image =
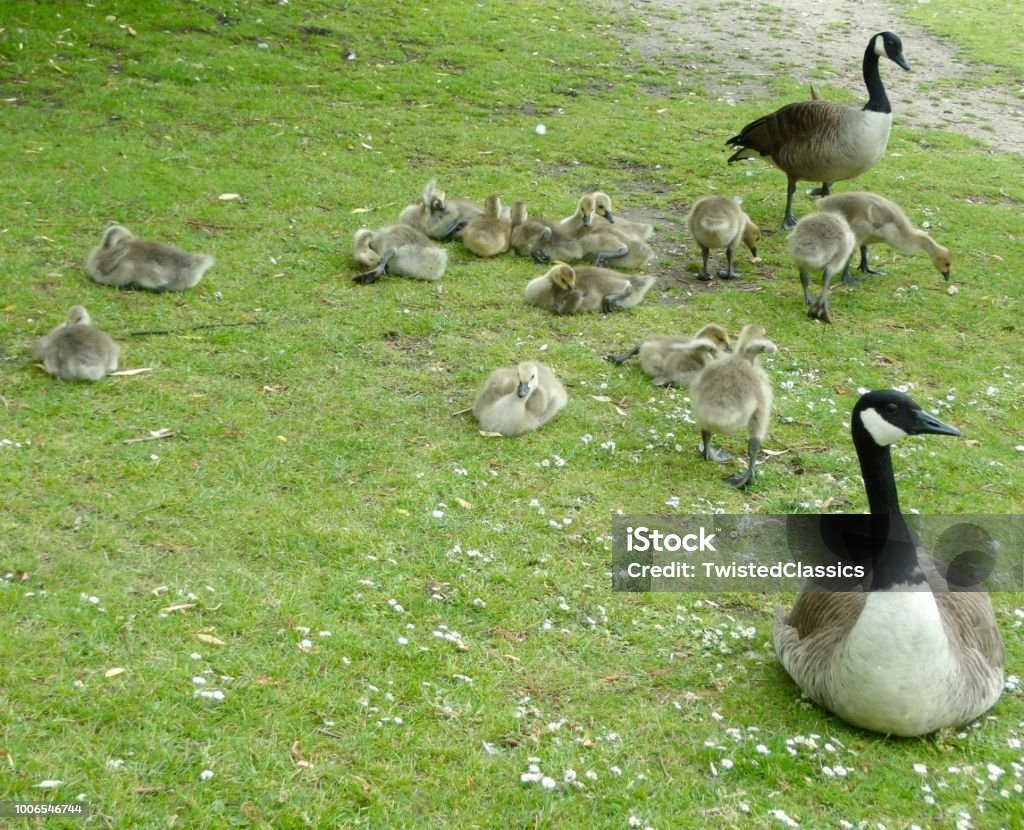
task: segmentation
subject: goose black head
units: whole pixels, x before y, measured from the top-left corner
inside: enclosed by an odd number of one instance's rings
[[[855,441],[867,439],[879,447],[889,446],[910,435],[933,434],[959,436],[960,431],[926,412],[910,396],[892,389],[866,392],[858,401],[853,410],[851,428]]]
[[[903,54],[901,38],[893,32],[886,31],[878,34],[873,38],[874,50],[875,54],[881,57],[886,57],[894,62],[906,71],[910,71],[910,68]]]

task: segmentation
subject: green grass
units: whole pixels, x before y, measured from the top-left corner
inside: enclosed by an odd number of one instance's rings
[[[926,260],[873,249],[891,275],[834,291],[832,328],[808,322],[779,226],[784,178],[765,164],[726,166],[723,141],[771,104],[723,105],[701,94],[708,76],[623,52],[621,31],[642,29],[638,19],[587,4],[390,3],[235,2],[219,11],[200,5],[6,3],[0,26],[1,165],[8,173],[0,209],[2,385],[0,555],[0,799],[69,800],[82,793],[94,814],[86,826],[629,827],[778,826],[777,809],[810,828],[846,821],[952,828],[963,810],[981,827],[1020,826],[1021,693],[1010,691],[978,725],[923,740],[889,741],[851,729],[801,700],[770,649],[773,595],[620,595],[609,592],[611,514],[865,509],[846,422],[859,388],[911,383],[914,397],[964,432],[963,440],[913,439],[895,452],[904,508],[936,513],[1021,513],[1024,389],[1019,325],[1023,186],[1018,162],[950,132],[895,129],[884,161],[856,184],[891,196],[955,253],[953,297]],[[522,284],[540,270],[524,259],[477,260],[452,243],[448,273],[436,286],[390,278],[371,288],[352,284],[351,236],[359,226],[390,224],[432,176],[453,196],[525,198],[535,213],[569,215],[580,192],[602,186],[625,215],[644,209],[678,220],[693,200],[713,190],[738,195],[766,232],[759,265],[741,261],[744,283],[708,291],[692,278],[699,256],[678,221],[658,222],[658,285],[640,308],[616,316],[557,319],[521,303]],[[654,332],[693,331],[712,319],[733,329],[759,321],[781,349],[766,365],[777,387],[776,415],[756,487],[732,492],[718,467],[699,462],[686,392],[653,389],[635,366],[616,368],[600,359]],[[141,234],[214,254],[218,262],[197,289],[175,296],[113,291],[92,283],[81,262],[114,218]],[[570,387],[570,405],[547,429],[512,441],[482,437],[463,414],[489,370],[530,356],[551,363]],[[124,346],[122,365],[154,371],[91,385],[59,383],[32,365],[28,348],[78,301]],[[1021,673],[1019,594],[994,597],[1008,646],[1008,673]],[[127,332],[215,322],[266,324],[135,338]],[[772,83],[780,103],[807,95],[788,75]],[[535,762],[557,788],[519,781]],[[125,444],[163,427],[173,438]],[[941,31],[957,22],[945,13],[926,22]],[[35,788],[45,778],[65,782],[53,793]]]

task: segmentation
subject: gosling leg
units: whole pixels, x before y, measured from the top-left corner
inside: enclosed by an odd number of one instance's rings
[[[849,285],[858,285],[863,283],[863,280],[853,277],[850,271],[850,264],[852,261],[852,255],[845,265],[842,276],[842,283]]]
[[[450,241],[454,236],[468,225],[468,220],[464,219],[457,219],[451,224],[440,238],[440,241]]]
[[[713,278],[708,270],[709,255],[710,253],[709,248],[701,246],[701,249],[703,264],[702,270],[698,273],[697,278],[703,281],[709,281]]]
[[[623,290],[605,295],[602,299],[602,311],[608,313],[621,310],[625,307],[620,304],[633,293],[633,286],[628,282]]]
[[[607,355],[606,359],[618,365],[619,365],[638,354],[641,348],[641,344],[622,354],[618,355]]]
[[[867,246],[863,244],[860,249],[861,259],[860,258],[859,270],[866,274],[877,275],[886,275],[887,272],[873,269],[868,265]]]
[[[826,270],[823,277],[823,286],[822,291],[818,298],[812,303],[807,315],[813,319],[817,319],[827,323],[831,323],[829,300],[828,299],[828,292],[833,275]]]
[[[608,260],[624,256],[629,252],[628,246],[624,245],[613,251],[606,251],[598,252],[594,255],[593,262],[595,266],[600,267],[604,266]]]
[[[395,249],[388,249],[382,256],[380,261],[376,267],[368,271],[358,274],[353,277],[353,281],[362,285],[371,284],[377,282],[383,275],[387,273],[387,266],[395,254]]]
[[[755,436],[751,436],[748,441],[749,462],[747,470],[741,473],[737,473],[727,478],[727,483],[732,486],[738,489],[743,489],[749,484],[754,483],[756,475],[755,469],[757,456],[760,450],[761,444],[760,440]]]
[[[719,271],[719,277],[725,279],[736,279],[739,275],[735,270],[733,264],[733,249],[731,246],[726,248],[726,252],[727,268],[723,271]]]
[[[730,460],[731,456],[721,449],[711,447],[711,433],[705,430],[701,430],[701,443],[698,449],[701,455],[704,459],[718,462],[724,462]]]

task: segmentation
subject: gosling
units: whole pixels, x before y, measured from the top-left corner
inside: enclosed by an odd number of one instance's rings
[[[79,380],[96,381],[117,370],[120,348],[105,332],[92,325],[91,317],[85,307],[76,304],[69,309],[66,320],[37,342],[33,349],[33,357],[40,361],[48,373],[64,380]]]
[[[778,349],[772,341],[764,338],[764,328],[748,324],[740,333],[734,353],[708,363],[697,375],[691,387],[695,418],[701,432],[700,453],[705,460],[729,461],[729,454],[711,447],[711,437],[713,433],[732,434],[746,427],[749,434],[748,443],[749,463],[746,471],[729,476],[727,483],[740,490],[755,481],[756,460],[768,428],[773,398],[771,381],[756,361],[761,353],[774,353]]]
[[[387,226],[376,231],[362,229],[356,232],[354,239],[354,257],[358,264],[369,269],[353,277],[354,281],[360,284],[376,283],[385,273],[428,281],[438,280],[443,274],[447,264],[447,252],[435,244],[422,233],[411,226],[400,224]]]
[[[856,244],[854,233],[842,215],[828,211],[802,217],[788,239],[789,250],[798,269],[810,318],[832,323],[828,298],[829,287],[834,276],[846,267],[854,251]],[[823,284],[821,293],[818,298],[812,301],[809,288],[809,273],[818,270],[823,271]]]
[[[484,213],[470,220],[462,233],[462,243],[466,248],[479,257],[491,257],[507,252],[510,248],[513,225],[512,217],[502,218],[502,205],[498,196],[492,195],[485,200]]]
[[[132,287],[157,291],[175,291],[187,289],[197,285],[214,262],[212,257],[206,254],[186,252],[164,243],[139,239],[125,227],[115,223],[105,231],[100,245],[93,249],[86,261],[87,271],[97,283],[121,287]]]
[[[472,219],[483,214],[483,207],[467,199],[447,198],[445,192],[437,187],[436,180],[431,179],[425,186],[418,201],[406,207],[400,214],[399,222],[415,228],[431,239],[446,241],[453,238],[461,240],[465,228]]]
[[[574,267],[563,262],[556,262],[547,273],[530,281],[526,286],[524,294],[527,303],[552,310],[558,314],[571,314],[601,311],[608,313],[633,307],[640,303],[657,279],[651,275],[631,275],[627,277],[608,269],[589,266]]]
[[[757,244],[762,233],[742,209],[738,201],[724,196],[714,195],[701,198],[693,206],[688,217],[688,228],[701,249],[703,264],[697,278],[707,281],[712,278],[708,268],[710,250],[726,249],[727,270],[718,272],[721,278],[732,279],[739,277],[733,266],[734,249],[741,241],[749,248],[753,257],[757,258]]]
[[[689,387],[697,375],[707,364],[724,356],[730,350],[727,330],[717,324],[707,324],[692,337],[661,335],[652,335],[644,339],[640,344],[624,354],[609,356],[609,360],[619,365],[639,353],[641,369],[651,378],[655,386]]]
[[[472,408],[472,412],[483,430],[507,436],[513,436],[538,429],[553,419],[564,408],[568,397],[565,388],[547,365],[533,362],[523,362],[514,368],[500,368],[493,371],[487,379]]]
[[[614,215],[612,211],[612,202],[609,195],[601,191],[596,191],[590,194],[595,203],[595,215],[613,225],[616,229],[625,234],[646,241],[650,240],[654,233],[654,228],[651,224],[624,219],[623,217]]]

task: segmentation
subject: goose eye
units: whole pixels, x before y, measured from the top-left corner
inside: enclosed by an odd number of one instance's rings
[[[891,414],[895,414],[899,408],[897,404],[890,402],[885,407],[887,412]]]

